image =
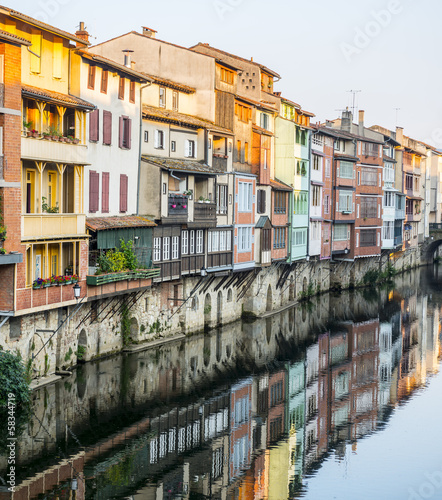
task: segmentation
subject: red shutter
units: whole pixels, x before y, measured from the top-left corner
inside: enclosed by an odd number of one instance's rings
[[[120,212],[126,212],[127,210],[127,206],[128,184],[128,179],[127,175],[121,174],[120,177]]]
[[[119,147],[122,148],[123,148],[124,139],[123,135],[124,127],[123,122],[123,118],[124,117],[120,116],[119,121]]]
[[[126,144],[128,149],[131,149],[131,124],[132,120],[129,118],[127,118],[127,124],[126,122],[127,128],[127,139]]]
[[[99,139],[99,110],[97,109],[90,113],[89,133],[89,137],[90,141],[98,141]]]
[[[109,211],[109,172],[103,172],[102,177],[102,212],[104,213],[108,213]]]
[[[89,212],[94,213],[98,211],[99,203],[99,174],[94,171],[90,171],[89,182]]]
[[[103,111],[103,144],[110,145],[111,145],[112,140],[112,113],[109,111]]]

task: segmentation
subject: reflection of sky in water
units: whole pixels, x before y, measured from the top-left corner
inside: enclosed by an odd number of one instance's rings
[[[440,373],[428,381],[428,387],[424,390],[416,391],[408,402],[396,409],[389,419],[386,428],[358,441],[356,450],[352,452],[352,444],[347,444],[345,458],[340,459],[334,454],[324,461],[318,474],[305,480],[306,499],[334,500],[377,499],[399,500],[425,498],[442,499],[442,435],[439,431],[442,411],[442,377]],[[436,481],[440,482],[440,488],[431,487],[427,476],[432,474],[440,470],[440,476],[436,475]],[[413,497],[413,491],[419,496]]]

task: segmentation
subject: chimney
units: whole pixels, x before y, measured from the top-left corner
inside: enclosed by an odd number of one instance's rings
[[[396,127],[396,140],[402,147],[403,143],[403,138],[404,140],[403,131],[403,127]]]
[[[79,25],[79,30],[76,31],[75,34],[77,37],[83,39],[86,43],[86,45],[89,41],[89,33],[86,31],[84,22],[80,22]],[[76,46],[77,48],[82,46],[83,45],[79,42],[76,42]]]
[[[124,66],[129,67],[127,68],[132,68],[131,59],[131,55],[134,51],[129,49],[125,49],[122,51],[124,54]]]
[[[156,36],[157,31],[147,27],[143,26],[142,27],[142,34],[150,38],[155,38]]]
[[[363,110],[359,110],[359,134],[360,136],[364,136],[364,119],[365,111]]]
[[[353,118],[352,113],[347,107],[345,111],[342,112],[341,127],[342,130],[347,132],[351,132],[351,127]]]

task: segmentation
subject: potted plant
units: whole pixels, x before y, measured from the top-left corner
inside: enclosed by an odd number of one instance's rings
[[[28,122],[25,121],[27,120],[23,120],[23,130],[25,134],[30,135],[30,132],[29,132],[32,127],[32,121]]]
[[[202,196],[200,196],[198,200],[198,203],[203,203],[205,202],[205,198]]]
[[[42,280],[42,286],[45,288],[50,287],[52,283],[51,282],[50,278]]]
[[[41,278],[37,278],[33,283],[33,289],[40,289],[44,284],[45,280]]]
[[[69,135],[68,135],[65,141],[65,142],[72,143],[74,139],[73,136]]]
[[[42,135],[43,139],[49,140],[51,138],[51,134],[48,132],[43,132]]]
[[[77,274],[73,274],[71,277],[72,284],[73,283],[77,283],[79,280],[79,276]]]
[[[0,241],[4,241],[6,238],[7,231],[5,226],[1,225],[0,226]]]

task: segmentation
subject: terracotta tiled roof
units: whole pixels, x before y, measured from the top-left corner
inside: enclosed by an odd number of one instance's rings
[[[22,85],[22,94],[25,96],[43,100],[72,106],[73,107],[83,107],[89,109],[95,109],[94,105],[77,97],[70,95],[64,94],[57,92],[39,88],[28,85]]]
[[[90,44],[83,39],[82,39],[70,33],[45,23],[41,21],[31,17],[9,8],[0,5],[0,11],[2,11],[11,17],[21,20],[29,24],[40,28],[47,31],[61,36],[67,39],[80,43],[85,46]]]
[[[253,123],[252,128],[253,130],[259,133],[264,135],[273,136],[274,134],[270,131],[258,126],[254,124]]]
[[[143,73],[147,78],[152,80],[153,82],[166,87],[181,91],[182,92],[189,94],[195,93],[196,91],[197,90],[193,87],[188,86],[174,81]]]
[[[230,135],[233,135],[232,131],[216,125],[213,122],[174,111],[147,105],[143,105],[143,118],[149,118],[176,124],[180,125],[188,126],[192,128],[203,128]]]
[[[134,70],[121,64],[100,55],[94,54],[86,50],[80,50],[82,49],[76,51],[79,54],[86,59],[87,59],[101,63],[111,67],[138,79],[139,80],[145,82],[152,79],[145,74]]]
[[[256,101],[247,97],[239,95],[235,95],[235,99],[251,104],[259,108],[262,108],[270,111],[277,112],[278,110],[276,107],[276,102],[274,106],[262,102]]]
[[[0,39],[3,40],[9,41],[16,44],[31,46],[31,42],[25,39],[14,34],[12,34],[3,30],[0,30]]]
[[[292,187],[288,185],[277,179],[271,179],[270,182],[271,187],[277,190],[288,191],[292,191],[293,189]]]
[[[280,96],[282,102],[287,103],[299,109],[301,109],[301,106],[293,101],[290,100],[286,98],[281,96],[281,98]]]
[[[137,216],[112,216],[110,217],[94,217],[86,219],[86,226],[90,229],[94,231],[98,231],[102,230],[123,228],[130,227],[155,227],[157,224],[150,220],[143,217]]]
[[[195,160],[177,159],[173,159],[166,157],[161,157],[146,155],[142,155],[142,159],[147,162],[151,163],[168,170],[174,170],[186,172],[203,173],[215,175],[226,173],[223,171],[214,169],[204,162],[200,162]]]

